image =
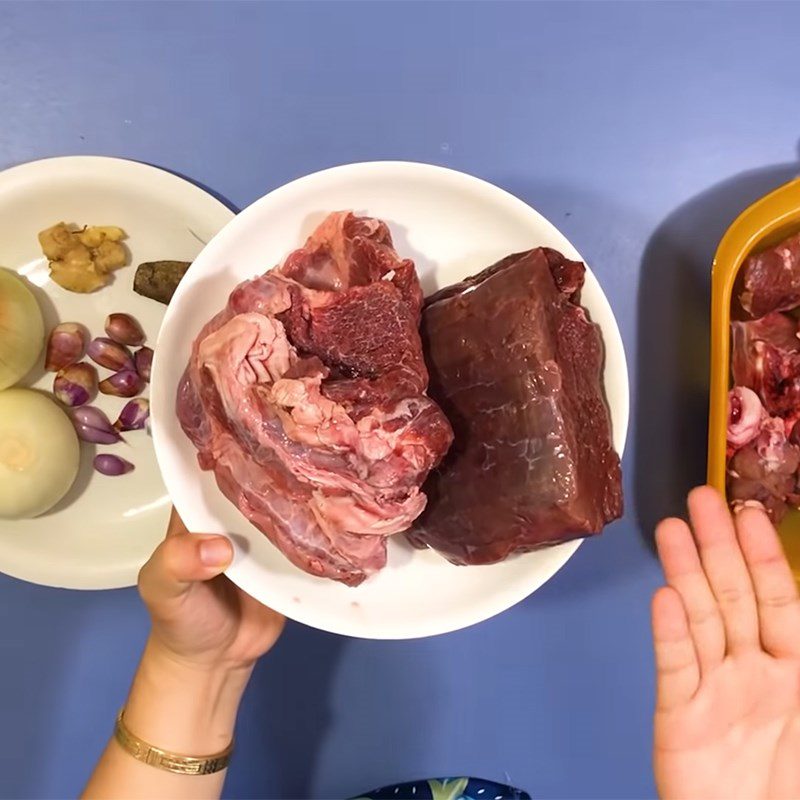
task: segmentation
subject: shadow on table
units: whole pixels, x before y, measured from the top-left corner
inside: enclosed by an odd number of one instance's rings
[[[283,636],[269,656],[259,662],[242,703],[237,730],[237,754],[226,783],[225,797],[264,798],[310,797],[314,767],[330,723],[330,696],[342,650],[347,644],[347,638],[324,633],[298,624],[289,623]]]
[[[800,168],[797,164],[782,164],[745,172],[722,182],[687,201],[668,216],[651,237],[643,255],[638,299],[637,408],[636,416],[635,495],[640,527],[648,544],[652,546],[654,525],[665,516],[684,515],[687,490],[705,481],[707,445],[708,386],[710,339],[710,271],[715,250],[725,231],[742,210],[764,194],[796,176]]]

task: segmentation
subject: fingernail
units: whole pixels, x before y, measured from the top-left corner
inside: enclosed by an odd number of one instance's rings
[[[230,543],[224,538],[208,539],[200,543],[199,551],[200,559],[205,566],[220,566],[226,564],[231,560],[232,554],[232,549]]]

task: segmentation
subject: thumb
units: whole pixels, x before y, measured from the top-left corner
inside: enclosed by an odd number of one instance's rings
[[[167,537],[159,546],[140,572],[138,581],[140,594],[148,606],[180,596],[188,590],[193,582],[210,580],[223,572],[233,559],[232,545],[226,537],[219,535],[200,535],[185,533],[179,533]]]

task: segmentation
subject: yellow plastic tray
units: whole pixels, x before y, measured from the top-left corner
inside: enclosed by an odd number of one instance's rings
[[[716,252],[712,269],[711,328],[711,359],[708,470],[708,483],[725,493],[727,409],[727,397],[730,384],[730,317],[731,297],[739,268],[751,252],[763,249],[800,230],[800,177],[787,183],[758,200],[739,215],[725,233]],[[779,531],[796,576],[800,582],[800,512],[792,511],[781,524]]]

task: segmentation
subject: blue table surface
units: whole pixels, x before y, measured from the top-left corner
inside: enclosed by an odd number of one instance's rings
[[[617,314],[629,357],[634,412],[624,465],[627,513],[600,538],[587,544],[546,587],[508,612],[474,628],[427,641],[393,643],[346,640],[295,625],[258,668],[243,704],[238,730],[238,750],[225,791],[227,797],[344,797],[374,785],[430,775],[471,774],[511,781],[541,798],[640,798],[655,794],[650,764],[653,676],[647,603],[660,575],[650,544],[653,521],[681,509],[684,490],[704,477],[709,265],[718,238],[741,207],[795,174],[800,123],[796,75],[800,6],[792,4],[299,3],[298,4],[0,3],[0,167],[63,154],[104,154],[143,160],[183,173],[242,208],[267,191],[305,173],[343,162],[402,158],[437,163],[476,174],[512,191],[546,215],[575,243],[598,275]],[[41,588],[1,577],[0,791],[4,797],[65,797],[77,794],[106,739],[136,663],[148,624],[134,590],[82,593]]]

